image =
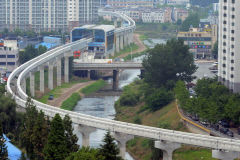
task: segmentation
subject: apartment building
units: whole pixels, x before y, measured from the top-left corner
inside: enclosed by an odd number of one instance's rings
[[[173,13],[173,19],[176,21],[180,19],[183,21],[187,18],[189,14],[188,11],[180,8],[174,8]]]
[[[153,7],[154,5],[154,0],[107,0],[107,4],[113,7],[118,7],[122,8],[127,7]]]
[[[212,57],[211,53],[215,43],[216,43],[217,39],[217,25],[207,25],[203,28],[195,28],[191,27],[188,32],[179,32],[177,36],[178,39],[182,39],[184,42],[184,44],[189,46],[189,51],[194,54],[196,58],[210,58]]]
[[[100,0],[0,0],[0,30],[4,28],[8,28],[11,30],[18,28],[24,30],[31,29],[38,32],[43,31],[66,31],[72,28],[81,24],[92,23],[96,22],[98,19],[98,9],[100,5]]]
[[[238,0],[220,0],[219,11],[219,37],[218,64],[219,62],[218,69],[218,80],[234,92],[240,92],[240,71],[239,73],[240,67],[240,44],[239,46],[240,38],[240,29],[239,31],[240,23],[240,1]]]
[[[164,11],[160,10],[155,10],[157,11],[148,11],[142,12],[142,22],[145,23],[164,23]]]
[[[17,43],[17,40],[0,40],[0,71],[1,75],[3,74],[10,73],[16,68],[17,68],[19,64],[18,63],[18,57],[19,51]]]

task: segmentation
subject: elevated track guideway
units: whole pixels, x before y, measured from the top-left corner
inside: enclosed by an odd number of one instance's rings
[[[121,156],[125,156],[125,147],[126,141],[136,136],[150,138],[156,140],[155,147],[162,149],[164,154],[164,160],[168,160],[172,159],[172,154],[174,150],[178,148],[183,144],[191,145],[209,148],[213,149],[213,157],[228,160],[232,160],[239,156],[240,148],[240,140],[216,137],[170,130],[147,126],[134,124],[101,118],[91,116],[61,109],[56,107],[45,104],[33,99],[34,104],[36,105],[38,110],[42,110],[48,117],[54,117],[57,112],[62,116],[69,114],[76,128],[82,133],[83,139],[83,145],[85,146],[89,145],[89,134],[95,130],[95,128],[112,131],[120,147]],[[58,47],[49,51],[25,63],[14,70],[9,77],[7,84],[7,92],[12,95],[18,105],[24,108],[28,96],[25,91],[26,87],[26,78],[30,75],[30,88],[32,96],[34,97],[34,72],[40,70],[40,91],[44,91],[44,66],[48,65],[48,78],[49,76],[48,86],[51,90],[53,87],[53,66],[57,66],[57,85],[61,85],[61,60],[63,57],[65,61],[64,68],[64,78],[65,82],[68,82],[69,69],[68,60],[74,50],[82,49],[87,46],[88,42],[93,41],[90,39],[84,39]],[[131,29],[135,28],[135,22],[128,17],[114,12],[106,12],[108,14],[119,17],[129,22]],[[134,64],[110,64],[114,67],[134,66]],[[12,91],[15,87],[14,82],[17,78],[17,91]],[[84,67],[97,67],[92,64],[84,64]],[[136,64],[135,68],[141,68],[140,64]],[[107,14],[104,12],[99,12],[102,14]],[[119,29],[125,29],[124,27]]]

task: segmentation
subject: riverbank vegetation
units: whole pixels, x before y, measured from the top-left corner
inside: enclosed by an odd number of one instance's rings
[[[121,50],[120,51],[115,53],[114,56],[110,56],[110,58],[114,59],[120,56],[121,55],[125,54],[126,53],[134,52],[134,51],[138,50],[139,46],[134,43],[131,43],[131,44],[125,47]]]
[[[67,100],[63,101],[63,102],[60,108],[63,109],[72,111],[77,104],[80,99],[81,101],[81,97],[79,93],[73,93]]]
[[[81,92],[86,95],[88,95],[97,91],[104,87],[106,84],[107,83],[103,80],[99,80],[81,89],[80,92]]]

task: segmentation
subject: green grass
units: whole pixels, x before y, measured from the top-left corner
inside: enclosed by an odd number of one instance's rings
[[[126,57],[123,58],[125,62],[126,61],[131,60],[132,59],[146,54],[147,52],[147,50],[144,50],[146,51],[136,53],[131,55],[131,54],[126,56]]]
[[[138,49],[139,48],[138,45],[134,44],[136,43],[131,43],[130,46],[123,47],[125,48],[119,52],[115,53],[114,56],[109,57],[113,59],[123,54],[131,52],[131,48],[132,48],[132,52]]]
[[[73,93],[68,99],[63,102],[60,108],[63,109],[72,111],[78,102],[81,98],[82,97],[78,94],[80,93]]]
[[[88,95],[97,91],[104,87],[106,84],[107,83],[103,80],[99,80],[81,89],[81,92],[86,95]]]
[[[54,98],[58,98],[61,94],[61,89],[65,88],[69,88],[73,86],[73,85],[78,83],[87,82],[87,80],[80,80],[76,81],[73,81],[69,83],[63,83],[62,85],[55,88],[43,96],[39,99],[37,100],[43,103],[47,104],[48,100],[48,97],[51,95],[55,96],[54,97]]]
[[[174,153],[173,160],[217,160],[214,158],[212,158],[211,150],[202,148],[190,147],[182,147],[182,148],[175,151]]]

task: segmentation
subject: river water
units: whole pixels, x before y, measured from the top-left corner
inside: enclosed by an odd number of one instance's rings
[[[91,98],[83,98],[83,99],[79,101],[74,110],[76,112],[77,112],[94,116],[103,118],[114,119],[115,115],[115,111],[114,104],[118,99],[120,97],[109,96],[105,96],[107,97]],[[121,88],[130,83],[134,81],[135,77],[136,79],[140,73],[140,71],[138,70],[126,70],[122,72],[121,73],[119,79],[119,88]],[[107,131],[98,129],[97,128],[96,132],[91,133],[90,136],[90,146],[95,148],[99,147],[102,143],[103,138]],[[81,133],[78,132],[76,133],[79,138],[78,144],[82,145],[82,138]],[[133,160],[133,159],[127,152],[126,154],[126,159],[129,160]]]

